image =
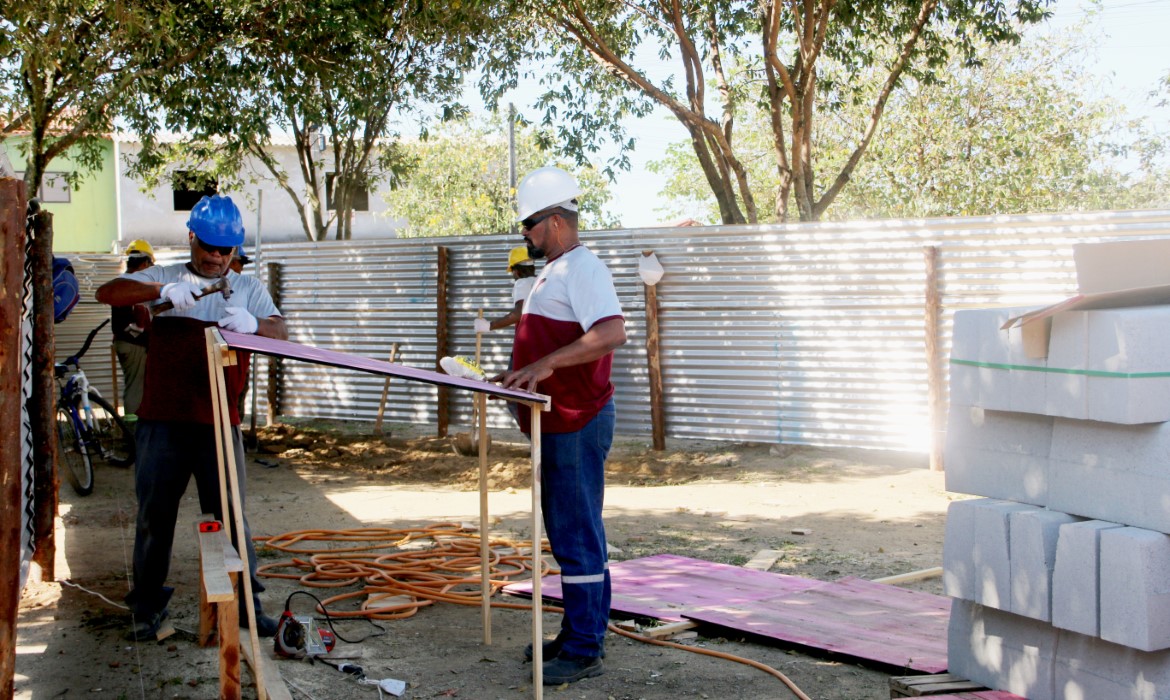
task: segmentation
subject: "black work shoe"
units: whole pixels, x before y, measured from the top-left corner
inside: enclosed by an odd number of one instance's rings
[[[270,638],[275,636],[278,624],[275,619],[258,612],[256,613],[257,633],[260,638]],[[248,619],[246,615],[240,616],[240,625],[241,629],[247,629],[249,625]]]
[[[154,641],[157,637],[159,631],[164,620],[166,620],[169,614],[167,608],[142,619],[135,616],[133,625],[124,636],[129,641]]]
[[[601,658],[561,654],[554,659],[543,664],[543,685],[559,685],[601,675],[605,671]]]
[[[555,639],[545,641],[542,645],[542,658],[547,661],[552,659],[560,654],[563,644],[563,633],[559,633]],[[524,654],[527,661],[532,661],[533,657],[533,648],[531,643],[525,646]],[[604,659],[606,655],[603,647],[600,653],[600,658]]]

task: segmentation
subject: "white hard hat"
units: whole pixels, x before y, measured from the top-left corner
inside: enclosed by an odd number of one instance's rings
[[[540,211],[554,207],[560,207],[570,211],[577,211],[576,197],[580,196],[582,192],[575,179],[571,174],[557,167],[542,167],[531,172],[520,182],[517,193],[518,219],[523,220]]]

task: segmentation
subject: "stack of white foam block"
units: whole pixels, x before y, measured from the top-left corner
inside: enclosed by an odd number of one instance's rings
[[[1028,358],[1019,327],[1001,331],[1003,323],[1023,310],[993,309],[956,312],[951,372],[951,404],[945,461],[947,490],[983,497],[951,503],[944,545],[944,586],[953,601],[949,639],[949,671],[985,685],[1037,700],[1170,700],[1170,405],[1170,377],[1149,376],[1170,372],[1170,308],[1160,306],[1063,312],[1053,316],[1047,359]]]

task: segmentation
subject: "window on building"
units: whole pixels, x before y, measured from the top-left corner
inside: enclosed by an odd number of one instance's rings
[[[72,190],[67,181],[68,172],[44,172],[42,179],[42,183],[36,196],[42,203],[70,203]],[[15,172],[15,178],[24,179],[25,172]]]
[[[172,181],[173,197],[173,207],[175,211],[190,211],[203,196],[210,196],[218,193],[218,180],[197,171],[178,170],[174,172]]]
[[[327,210],[336,210],[334,199],[334,183],[337,173],[329,171],[326,175],[326,190]],[[353,211],[368,211],[368,191],[363,189],[353,193]]]

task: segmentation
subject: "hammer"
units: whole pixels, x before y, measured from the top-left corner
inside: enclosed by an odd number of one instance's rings
[[[230,298],[232,292],[229,281],[226,277],[221,277],[215,282],[201,289],[199,293],[195,295],[196,299],[218,292],[222,293],[225,299]],[[151,315],[153,316],[165,311],[170,310],[174,308],[174,303],[168,300],[150,307]]]

